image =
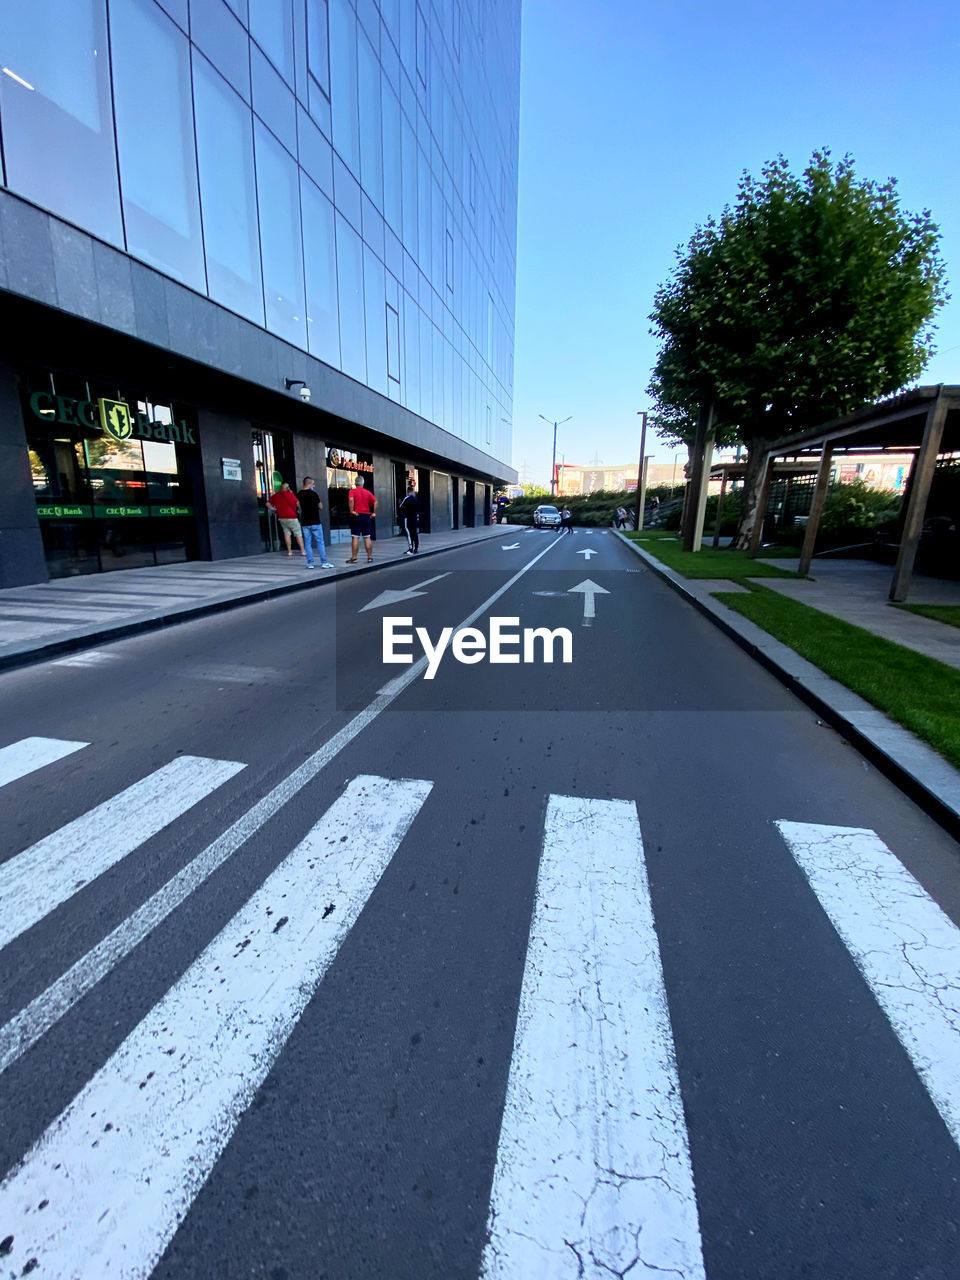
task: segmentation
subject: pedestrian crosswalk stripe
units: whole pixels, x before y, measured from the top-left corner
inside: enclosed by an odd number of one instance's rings
[[[64,740],[42,737],[29,737],[0,749],[0,786],[6,785],[89,745],[84,742]]]
[[[960,930],[872,830],[780,821],[776,825],[911,1059],[956,1144],[960,1140]]]
[[[702,1280],[704,1270],[692,1172],[667,1004],[636,809],[633,802],[550,796],[544,840],[491,1200],[482,1274],[489,1280],[543,1280],[647,1273],[648,1269]]]
[[[72,896],[80,886],[90,883],[245,767],[241,763],[183,755],[87,812],[0,866],[0,947],[6,945]]]
[[[109,1276],[117,1280],[148,1276],[210,1172],[431,789],[431,782],[360,777],[355,780],[53,1123],[0,1186],[0,1224],[14,1237],[7,1264],[20,1270],[31,1257],[39,1261],[39,1274],[54,1280]]]

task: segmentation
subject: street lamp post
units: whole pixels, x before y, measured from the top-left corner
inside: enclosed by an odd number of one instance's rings
[[[557,431],[558,426],[566,422],[571,420],[572,415],[560,421],[552,421],[540,413],[539,417],[553,426],[553,449],[551,471],[551,496],[556,496],[556,453]]]
[[[648,411],[637,411],[642,420],[641,430],[640,453],[636,498],[635,515],[636,529],[638,533],[642,531],[642,523],[645,498],[646,469],[645,448],[645,442]]]

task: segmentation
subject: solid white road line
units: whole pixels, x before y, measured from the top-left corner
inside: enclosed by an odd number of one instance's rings
[[[56,1280],[142,1278],[150,1273],[209,1174],[430,791],[430,782],[358,777],[342,795],[46,1131],[0,1187],[0,1223],[14,1238],[7,1264],[19,1271],[30,1258],[38,1258],[38,1274]]]
[[[704,1269],[693,1181],[670,1023],[636,810],[632,802],[550,796],[541,862],[492,1194],[482,1274],[490,1280],[541,1280],[666,1272],[702,1280]]]
[[[956,1144],[960,1140],[960,930],[872,830],[779,821],[777,827],[906,1050]]]
[[[86,742],[64,740],[42,737],[29,737],[0,749],[0,786],[5,785],[60,759],[88,745]]]
[[[0,865],[0,947],[6,945],[72,896],[80,887],[90,883],[245,767],[240,763],[183,755]]]
[[[379,691],[374,700],[293,771],[116,928],[24,1008],[0,1028],[0,1071],[4,1071],[44,1035],[65,1013],[119,963],[221,865],[397,699],[399,695],[427,669],[427,658],[423,657]],[[469,626],[557,544],[553,541],[540,551],[457,626]]]

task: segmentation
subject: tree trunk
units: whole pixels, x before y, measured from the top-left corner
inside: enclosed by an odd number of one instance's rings
[[[751,537],[757,518],[763,519],[763,513],[758,513],[757,509],[763,477],[765,459],[764,440],[757,439],[753,441],[745,441],[748,453],[744,480],[740,520],[732,545],[736,549],[748,549]]]

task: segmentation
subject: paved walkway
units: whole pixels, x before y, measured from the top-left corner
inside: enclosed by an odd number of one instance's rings
[[[761,584],[784,595],[870,631],[960,670],[960,629],[890,604],[888,598],[893,566],[866,561],[839,559],[813,560],[810,580],[763,578]],[[927,577],[915,573],[909,595],[909,604],[951,605],[960,606],[960,581]],[[796,572],[799,560],[776,559],[766,562]]]
[[[359,564],[347,565],[351,544],[342,542],[327,549],[333,570],[306,569],[305,557],[278,552],[218,561],[196,561],[57,579],[47,583],[0,590],[0,667],[7,667],[159,625],[285,592],[306,589],[405,559],[406,538],[392,537],[374,542],[374,565],[367,565],[361,544]],[[507,535],[509,528],[492,526],[421,536],[419,561],[447,548]]]

